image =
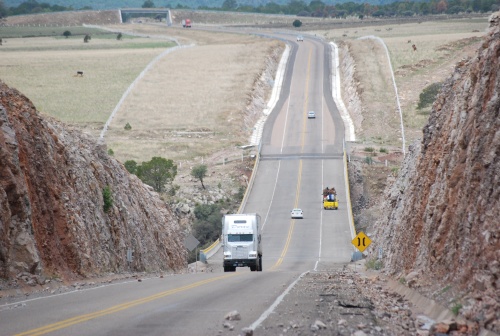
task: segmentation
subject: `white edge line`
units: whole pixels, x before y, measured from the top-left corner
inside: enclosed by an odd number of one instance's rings
[[[304,276],[310,272],[308,271],[307,271],[303,273],[291,284],[288,287],[274,302],[258,319],[249,326],[250,329],[254,330],[258,327],[259,327],[261,323],[267,319],[267,318],[281,302],[284,298],[298,282]]]
[[[268,210],[265,217],[264,222],[262,226],[261,232],[265,231],[264,230],[265,224],[267,223],[267,219],[269,215],[270,211],[274,198],[275,193],[277,186],[278,176],[280,171],[280,167],[281,161],[278,162],[278,167],[274,186],[272,195],[271,200],[269,204]]]

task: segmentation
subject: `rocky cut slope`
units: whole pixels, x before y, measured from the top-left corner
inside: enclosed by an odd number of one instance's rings
[[[99,145],[87,136],[77,131],[69,129],[59,122],[40,115],[29,100],[17,91],[0,82],[0,279],[23,279],[31,284],[42,284],[47,277],[57,277],[68,280],[103,275],[109,272],[136,271],[176,271],[186,267],[186,253],[183,243],[181,228],[175,216],[155,192],[142,183],[137,177],[129,174],[119,162],[108,156],[105,146]],[[111,192],[112,206],[105,211],[103,191],[108,188]],[[133,251],[133,261],[127,261],[128,250]]]
[[[489,31],[475,57],[457,65],[453,74],[445,83],[433,107],[421,145],[415,145],[408,156],[398,179],[387,194],[386,218],[377,223],[374,231],[375,251],[382,247],[386,270],[408,285],[445,304],[454,311],[477,322],[480,326],[500,333],[500,117],[500,12],[491,16]]]

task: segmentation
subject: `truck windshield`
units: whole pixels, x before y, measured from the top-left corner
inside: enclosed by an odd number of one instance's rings
[[[253,241],[253,235],[251,234],[228,234],[228,242],[249,242]]]

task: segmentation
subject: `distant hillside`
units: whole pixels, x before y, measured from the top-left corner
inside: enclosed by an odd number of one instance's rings
[[[37,2],[67,7],[71,6],[75,9],[80,9],[86,7],[90,7],[97,10],[105,9],[128,8],[141,8],[145,0],[63,0],[41,0]],[[220,8],[225,0],[152,0],[156,7],[161,7],[174,8],[180,5],[184,7],[195,8],[203,7]],[[272,2],[281,5],[289,4],[292,0],[236,0],[238,6],[249,6],[256,7],[263,6]],[[340,0],[321,0],[325,4],[330,5],[349,2],[358,3],[369,3],[375,5],[381,5],[396,2],[389,0]],[[3,0],[5,7],[16,7],[27,0]],[[311,1],[304,1],[308,5]]]

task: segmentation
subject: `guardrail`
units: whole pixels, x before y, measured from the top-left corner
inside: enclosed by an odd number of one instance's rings
[[[218,239],[208,247],[205,249],[200,250],[199,260],[202,262],[206,263],[206,260],[212,256],[217,252],[221,245],[220,243],[220,239]]]

